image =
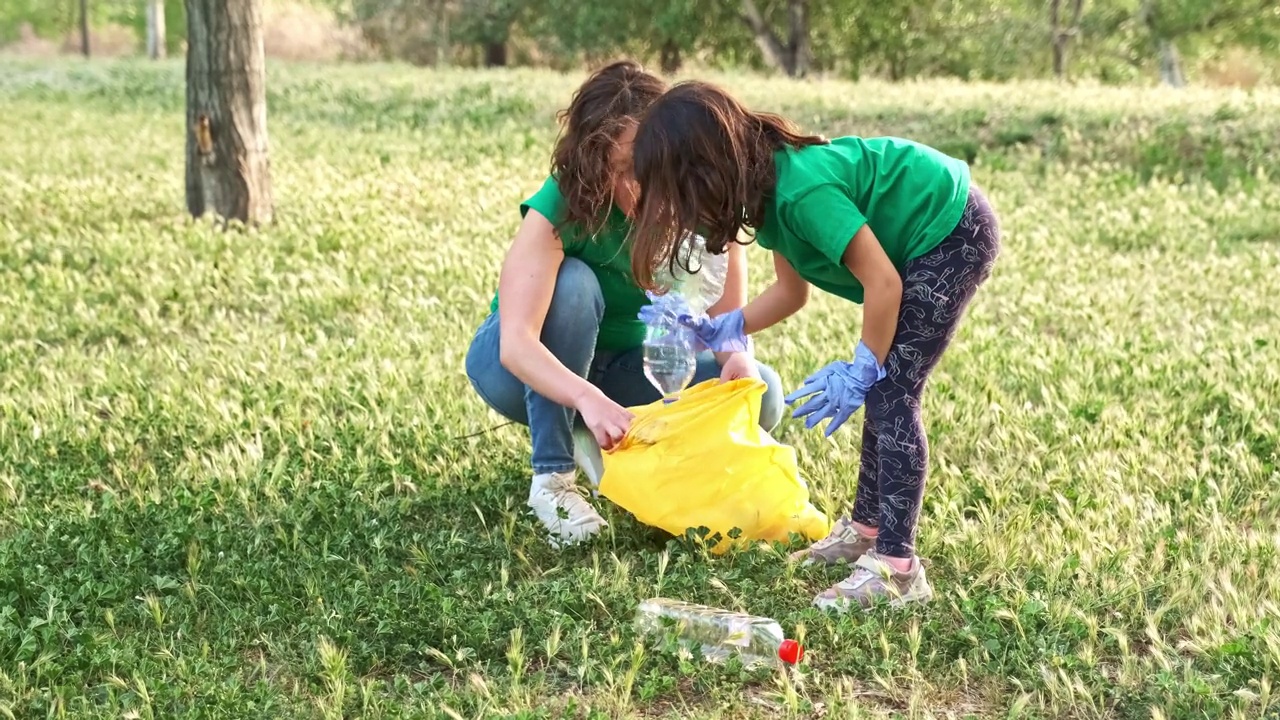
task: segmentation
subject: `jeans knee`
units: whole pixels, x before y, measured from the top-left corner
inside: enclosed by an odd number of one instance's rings
[[[771,367],[762,363],[757,363],[757,369],[766,386],[766,391],[762,398],[758,424],[767,432],[772,432],[781,421],[784,408],[782,382],[778,373]]]
[[[576,324],[591,321],[598,324],[604,313],[604,300],[599,281],[591,267],[578,258],[566,257],[558,270],[555,287],[546,320],[547,324],[569,323]]]

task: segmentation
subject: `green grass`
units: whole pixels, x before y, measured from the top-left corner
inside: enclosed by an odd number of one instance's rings
[[[1280,429],[1280,188],[1275,181],[1280,94],[937,84],[900,87],[716,76],[756,106],[785,111],[816,131],[892,132],[965,149],[1003,218],[1007,247],[925,399],[933,455],[919,542],[939,598],[927,608],[832,619],[808,605],[840,572],[788,566],[772,545],[716,558],[697,543],[645,528],[602,500],[613,528],[593,545],[554,553],[525,512],[527,435],[486,411],[461,371],[469,336],[483,317],[522,200],[546,173],[555,112],[579,78],[532,71],[440,74],[392,67],[271,67],[270,137],[278,222],[263,230],[222,233],[183,217],[181,64],[0,65],[0,544],[0,715],[22,718],[652,717],[1261,718],[1280,712]],[[793,672],[751,672],[678,658],[667,646],[638,643],[630,624],[636,601],[656,593],[774,616],[807,646],[807,661]],[[802,315],[758,338],[759,352],[793,387],[812,368],[851,351],[861,313],[834,298],[817,297]],[[795,445],[819,506],[835,512],[853,495],[857,429],[827,441],[788,419],[776,436]],[[755,291],[770,280],[766,256],[751,248]]]

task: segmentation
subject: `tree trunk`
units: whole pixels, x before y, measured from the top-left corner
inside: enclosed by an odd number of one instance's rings
[[[1183,87],[1185,83],[1179,54],[1169,28],[1161,22],[1157,0],[1144,0],[1139,10],[1139,17],[1152,37],[1159,60],[1159,70],[1162,83],[1177,88]]]
[[[211,212],[221,218],[253,224],[270,222],[273,212],[266,117],[265,78],[261,0],[185,0],[188,21],[187,88],[186,197],[189,211],[197,218]]]
[[[506,41],[501,42],[488,42],[484,44],[484,62],[486,67],[505,67],[507,64],[507,50]]]
[[[448,64],[449,60],[448,54],[450,47],[449,20],[447,0],[438,0],[436,7],[435,21],[436,29],[436,67],[442,67]]]
[[[753,0],[742,0],[742,19],[752,32],[757,45],[763,54],[767,64],[793,77],[802,77],[807,71],[809,60],[809,34],[807,14],[807,0],[790,0],[788,6],[788,16],[789,24],[788,43],[784,45],[758,8]]]
[[[807,73],[810,57],[809,28],[807,9],[807,0],[790,0],[788,8],[788,15],[790,27],[790,37],[789,48],[792,60],[791,73],[793,77],[804,77]]]
[[[1066,75],[1067,69],[1069,44],[1078,33],[1083,7],[1083,0],[1073,0],[1072,17],[1070,25],[1064,27],[1061,16],[1061,0],[1050,0],[1050,21],[1051,27],[1050,36],[1053,60],[1053,72],[1056,78],[1063,79]]]
[[[673,74],[679,71],[682,65],[682,60],[680,48],[673,40],[667,40],[662,45],[660,49],[660,67],[662,72],[666,74]]]
[[[80,23],[81,47],[83,56],[87,58],[90,57],[90,37],[88,7],[88,0],[80,0]]]
[[[1049,8],[1050,14],[1050,37],[1052,52],[1053,74],[1059,79],[1063,77],[1065,60],[1065,40],[1062,34],[1060,13],[1061,9],[1061,0],[1050,0]]]
[[[1175,45],[1171,40],[1162,38],[1157,41],[1157,45],[1160,62],[1160,74],[1162,83],[1177,88],[1185,87],[1185,78],[1181,66],[1180,56]]]
[[[158,60],[166,58],[166,37],[164,0],[147,0],[147,50],[149,58]]]

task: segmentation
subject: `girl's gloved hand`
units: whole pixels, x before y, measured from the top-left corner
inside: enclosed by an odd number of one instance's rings
[[[683,297],[676,295],[657,295],[647,292],[651,304],[641,308],[637,315],[639,319],[649,325],[675,322],[693,330],[695,336],[704,347],[715,352],[744,352],[748,350],[748,341],[743,329],[744,319],[740,308],[714,318],[702,313],[695,315]]]
[[[804,397],[813,395],[807,402],[794,411],[792,418],[806,417],[806,428],[811,429],[824,419],[831,418],[824,435],[828,438],[863,405],[870,387],[886,376],[886,372],[870,349],[860,341],[855,350],[853,362],[834,361],[807,378],[803,386],[786,397],[784,402],[791,404]]]
[[[744,330],[744,319],[741,309],[736,309],[713,318],[701,313],[697,318],[682,314],[678,319],[681,324],[692,329],[699,340],[708,348],[714,352],[746,352],[748,348],[748,340]]]

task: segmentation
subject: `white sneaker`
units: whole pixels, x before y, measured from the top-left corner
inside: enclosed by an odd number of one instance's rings
[[[598,489],[604,470],[601,450],[593,434],[586,427],[575,426],[572,433],[574,449],[574,461],[594,487],[593,494],[598,496]]]
[[[580,542],[592,537],[608,524],[589,503],[575,481],[575,473],[543,473],[533,477],[528,504],[534,513],[551,534],[550,540],[553,547]]]

